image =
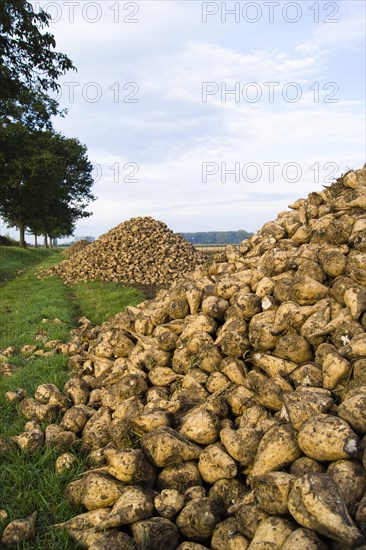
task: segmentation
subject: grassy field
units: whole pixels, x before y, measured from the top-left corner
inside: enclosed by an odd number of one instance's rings
[[[6,251],[0,249],[0,276],[3,282],[0,288],[0,351],[11,345],[21,346],[25,344],[36,343],[41,346],[42,341],[57,339],[67,341],[70,329],[76,326],[78,317],[85,314],[93,323],[100,323],[121,310],[128,304],[137,304],[145,298],[142,294],[121,284],[98,282],[79,283],[72,287],[66,286],[59,277],[39,278],[38,270],[57,263],[62,258],[58,252],[13,249]],[[0,522],[0,534],[9,520],[23,518],[37,510],[37,540],[18,546],[23,550],[75,550],[77,547],[64,532],[51,529],[50,525],[69,519],[76,512],[67,503],[63,495],[64,488],[70,480],[75,478],[82,469],[82,463],[78,462],[73,470],[63,477],[56,476],[54,472],[55,453],[53,449],[46,448],[32,456],[27,456],[16,450],[2,454],[0,446],[0,509],[5,509],[9,516],[8,520]],[[30,358],[18,353],[8,358],[8,362],[15,366],[15,374],[10,377],[0,377],[0,439],[21,433],[26,420],[18,414],[16,406],[5,401],[5,392],[23,387],[31,397],[40,383],[55,383],[60,389],[70,375],[67,366],[67,358],[61,355],[44,358]]]

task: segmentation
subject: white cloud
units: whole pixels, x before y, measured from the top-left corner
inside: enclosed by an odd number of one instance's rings
[[[345,98],[342,86],[347,60],[362,59],[362,47],[364,8],[361,2],[342,1],[338,23],[314,25],[305,20],[290,26],[281,21],[268,25],[223,25],[218,21],[205,25],[201,22],[201,1],[137,2],[140,8],[138,24],[113,23],[113,13],[109,8],[117,3],[101,1],[102,19],[94,25],[83,21],[79,11],[74,23],[68,23],[65,10],[61,20],[50,27],[57,40],[57,48],[69,54],[80,71],[64,76],[63,82],[78,82],[74,104],[67,101],[67,88],[63,85],[63,101],[70,111],[66,118],[54,124],[67,135],[77,136],[88,145],[90,158],[102,166],[102,177],[94,186],[98,201],[91,206],[95,216],[80,222],[78,233],[99,235],[125,219],[138,215],[150,215],[162,219],[175,230],[256,229],[297,197],[322,188],[322,179],[333,173],[332,162],[338,166],[337,175],[351,165],[356,168],[363,164],[364,140],[362,93],[360,82]],[[227,163],[228,169],[239,162],[242,167],[251,162],[257,163],[263,171],[261,180],[256,184],[246,180],[221,182],[220,172],[202,183],[202,162]],[[228,89],[239,82],[242,95],[245,84],[255,82],[262,85],[263,98],[254,104],[241,96],[238,104],[228,95],[226,104],[222,102],[220,93],[207,97],[207,103],[202,102],[202,82],[226,83]],[[114,102],[114,91],[109,88],[118,82],[121,99],[132,89],[122,90],[125,82],[137,82],[139,103]],[[82,94],[83,86],[92,81],[97,83],[102,91],[102,99],[94,104],[85,100]],[[302,169],[302,178],[296,184],[283,177],[282,169],[290,162],[297,163]],[[294,104],[284,101],[283,94],[289,82],[296,82],[301,91],[301,100]],[[123,167],[130,162],[139,163],[138,183],[132,184],[122,180],[129,174]],[[332,89],[324,88],[327,82],[339,82],[338,103],[324,103]],[[274,183],[269,181],[266,162],[279,162]],[[276,82],[274,102],[268,101],[268,87],[263,87],[264,82]],[[120,171],[119,183],[112,180],[115,173],[110,167],[117,164]],[[314,175],[314,163],[319,163],[319,182]],[[315,101],[316,81],[319,87],[319,103]],[[337,65],[334,61],[341,52],[343,61]],[[294,88],[286,90],[291,97]]]
[[[333,11],[337,5],[340,10],[331,14],[328,10],[328,17],[337,22],[325,24],[318,27],[311,37],[311,39],[300,44],[296,47],[296,51],[304,55],[311,55],[324,49],[328,55],[330,51],[347,50],[358,50],[365,46],[365,20],[366,4],[363,2],[345,0],[341,2],[329,2],[329,8]]]

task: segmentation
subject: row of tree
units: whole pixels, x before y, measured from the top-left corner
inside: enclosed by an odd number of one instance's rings
[[[181,233],[182,236],[188,241],[194,244],[199,245],[210,245],[233,244],[240,244],[244,240],[250,237],[253,234],[242,230],[237,231],[221,231],[199,232],[195,232]]]
[[[74,138],[68,138],[52,129],[52,116],[65,116],[66,112],[59,109],[59,103],[50,97],[49,93],[59,88],[58,78],[67,71],[75,68],[67,55],[55,51],[55,41],[53,35],[43,30],[49,25],[49,15],[41,9],[35,12],[31,3],[25,0],[8,0],[0,4],[0,214],[8,225],[19,227],[19,245],[25,246],[24,236],[26,228],[36,235],[43,235],[55,238],[72,234],[77,220],[92,215],[85,209],[95,198],[90,191],[93,184],[92,165],[88,159],[86,147]]]

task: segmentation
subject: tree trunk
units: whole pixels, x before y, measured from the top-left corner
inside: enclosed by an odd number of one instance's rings
[[[48,238],[46,233],[44,236],[44,245],[47,249],[48,247]]]
[[[36,233],[34,236],[35,248],[38,248],[37,235]]]
[[[18,226],[19,228],[19,244],[21,248],[26,248],[25,237],[25,226],[23,222],[19,222]]]

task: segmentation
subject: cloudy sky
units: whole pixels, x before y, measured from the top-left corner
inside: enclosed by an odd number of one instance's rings
[[[60,104],[69,110],[67,118],[54,120],[55,128],[87,145],[90,159],[94,164],[96,202],[91,205],[93,216],[79,223],[75,234],[98,236],[124,220],[137,216],[150,215],[165,222],[175,231],[235,230],[239,228],[254,231],[293,201],[330,183],[346,169],[361,167],[365,161],[365,3],[359,0],[311,1],[202,2],[197,0],[81,1],[32,2],[37,10],[42,5],[54,18],[49,28],[57,40],[57,49],[68,54],[79,71],[68,73],[61,81]]]

